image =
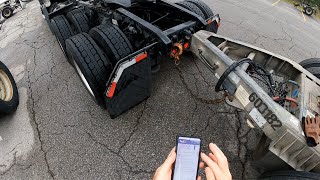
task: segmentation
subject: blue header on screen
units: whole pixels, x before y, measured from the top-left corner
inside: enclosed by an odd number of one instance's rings
[[[179,137],[178,139],[178,143],[181,144],[189,144],[196,145],[200,145],[200,139],[193,138],[183,137]]]

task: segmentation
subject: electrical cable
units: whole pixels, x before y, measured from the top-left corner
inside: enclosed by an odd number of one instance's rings
[[[233,71],[239,66],[245,63],[247,63],[251,64],[252,62],[252,60],[248,58],[243,58],[245,59],[242,59],[230,65],[224,72],[219,79],[215,87],[215,91],[217,92],[222,91],[225,89],[221,89],[222,84],[231,72]]]
[[[223,83],[230,73],[236,69],[239,66],[245,63],[249,63],[257,75],[258,74],[263,80],[264,81],[260,80],[262,79],[256,78],[263,82],[267,85],[273,97],[275,94],[274,89],[275,85],[274,81],[270,73],[260,65],[253,62],[251,59],[247,58],[244,58],[234,63],[227,68],[221,76],[218,81],[215,87],[215,91],[218,92],[223,90],[225,89],[221,89],[221,87]],[[262,71],[264,73],[260,73],[258,70]],[[267,78],[267,79],[265,78],[266,76]]]

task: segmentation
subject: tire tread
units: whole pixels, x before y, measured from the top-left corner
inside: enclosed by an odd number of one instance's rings
[[[108,59],[104,56],[102,52],[98,46],[90,36],[86,33],[80,33],[72,37],[67,40],[67,52],[72,54],[75,60],[89,84],[91,88],[94,93],[98,104],[104,106],[104,100],[103,96],[105,89],[105,85],[112,71],[111,65]]]
[[[204,19],[206,19],[205,15],[204,14],[199,7],[192,3],[187,1],[181,1],[183,2],[179,2],[175,4],[181,5],[180,6],[185,8],[195,13],[200,16]]]
[[[74,27],[77,33],[86,32],[88,32],[90,29],[89,24],[89,20],[87,16],[83,10],[79,9],[75,9],[69,12],[68,12],[66,16],[67,18]]]
[[[66,16],[60,15],[55,17],[51,20],[51,25],[53,29],[55,35],[60,42],[62,46],[64,51],[65,51],[65,41],[69,38],[74,34],[69,23],[65,17]]]
[[[96,41],[99,46],[103,48],[104,51],[107,55],[111,61],[114,66],[120,59],[121,59],[132,53],[133,51],[132,45],[120,29],[116,26],[107,24],[109,25],[103,24],[105,25],[100,25],[95,27],[91,29],[89,33],[92,38]]]
[[[194,4],[202,11],[205,16],[206,19],[210,17],[214,16],[214,14],[208,5],[203,2],[200,0],[188,0],[186,1]]]

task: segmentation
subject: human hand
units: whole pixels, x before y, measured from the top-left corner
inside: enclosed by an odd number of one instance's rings
[[[208,167],[205,168],[206,179],[209,180],[232,180],[232,176],[230,172],[227,159],[223,152],[214,144],[212,143],[209,144],[209,149],[210,149],[212,153],[210,153],[207,155],[203,153],[201,153],[201,158],[205,163]]]
[[[175,148],[176,150],[175,146],[171,151],[164,163],[157,169],[154,175],[153,180],[171,180],[173,168],[173,165],[176,159],[176,155]],[[204,163],[201,162],[199,165],[200,168],[202,168],[204,167]],[[197,180],[201,180],[201,176],[198,176]]]
[[[319,116],[317,115],[313,118],[308,115],[307,117],[303,119],[304,121],[304,131],[307,138],[307,142],[308,146],[313,147],[318,145],[316,144],[319,144],[320,129],[320,125]]]

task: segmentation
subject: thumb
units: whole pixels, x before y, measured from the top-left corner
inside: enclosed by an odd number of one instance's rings
[[[174,162],[175,162],[176,157],[175,146],[171,151],[167,158],[163,164],[163,168],[170,169],[171,169]]]

